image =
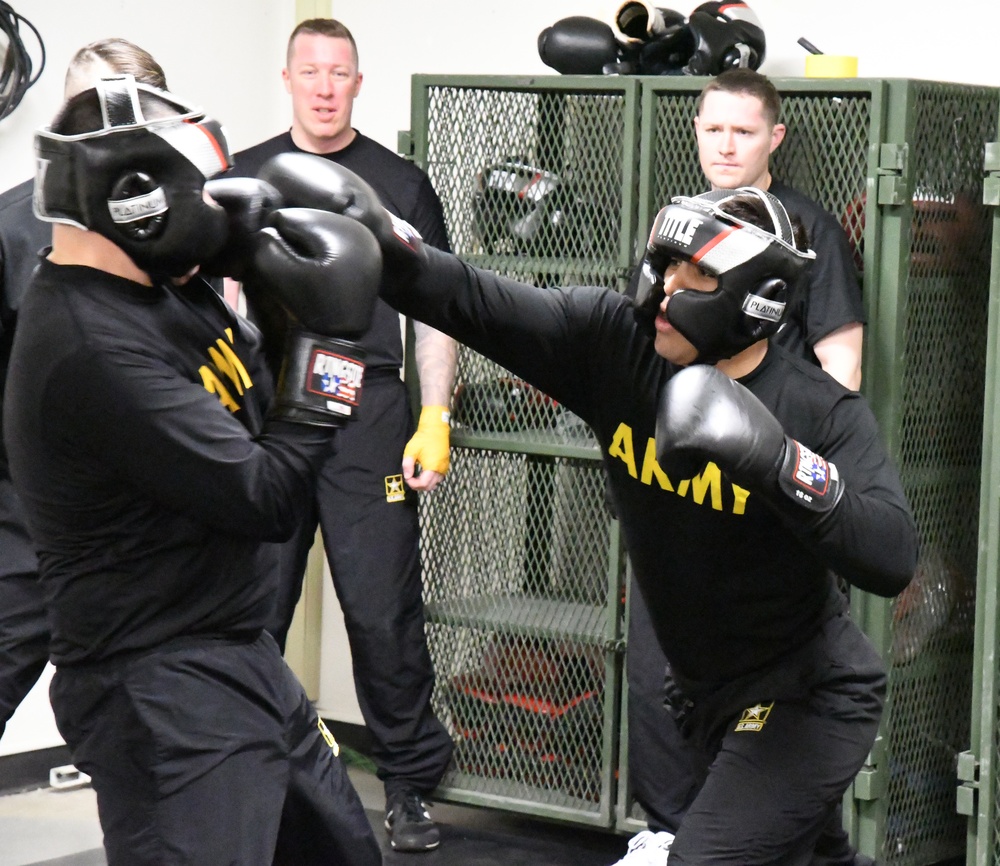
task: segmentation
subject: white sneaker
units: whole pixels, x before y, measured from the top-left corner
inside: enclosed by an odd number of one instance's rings
[[[668,859],[668,853],[674,838],[673,834],[663,831],[655,833],[649,830],[643,830],[629,841],[626,855],[612,866],[666,866]]]

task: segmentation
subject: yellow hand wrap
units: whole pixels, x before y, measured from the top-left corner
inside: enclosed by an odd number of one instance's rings
[[[424,406],[421,411],[416,431],[405,447],[403,457],[413,457],[423,469],[437,472],[443,475],[447,473],[450,463],[450,412],[447,406]]]

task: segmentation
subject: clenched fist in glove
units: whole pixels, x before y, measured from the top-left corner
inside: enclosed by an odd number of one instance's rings
[[[702,458],[715,462],[735,483],[774,502],[789,501],[804,509],[804,514],[821,515],[832,511],[840,501],[844,489],[836,466],[785,434],[781,425],[759,399],[743,386],[711,365],[696,365],[686,368],[671,378],[660,392],[655,435],[657,458],[665,468],[674,459]]]
[[[272,415],[295,422],[325,426],[341,426],[351,418],[360,398],[364,369],[364,351],[353,341],[370,327],[381,275],[381,256],[376,238],[361,223],[336,214],[299,207],[274,211],[267,226],[252,236],[253,259],[244,276],[244,288],[255,307],[278,304],[287,314],[289,327]]]
[[[411,225],[389,213],[382,205],[376,192],[354,172],[320,156],[303,153],[282,153],[272,158],[261,167],[257,177],[277,189],[288,205],[325,210],[352,218],[364,224],[375,236],[381,248],[386,275],[392,279],[404,278],[418,270],[426,255],[420,235]]]
[[[280,194],[268,183],[254,178],[222,177],[206,181],[205,192],[226,211],[228,233],[226,245],[215,257],[201,266],[202,274],[212,277],[229,277],[236,280],[242,280],[244,272],[252,262],[253,249],[251,237],[266,226],[272,213],[284,205]]]

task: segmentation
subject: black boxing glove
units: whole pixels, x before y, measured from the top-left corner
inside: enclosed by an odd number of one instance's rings
[[[781,425],[755,395],[715,367],[696,365],[686,368],[673,376],[661,390],[658,400],[655,440],[658,461],[666,468],[678,460],[690,468],[694,459],[700,468],[704,460],[713,460],[731,480],[781,508],[782,513],[797,516],[807,522],[818,519],[835,509],[845,491],[836,466],[785,434]]]
[[[619,5],[612,19],[612,28],[615,39],[622,44],[638,44],[660,36],[665,32],[667,25],[664,18],[664,11],[645,0],[626,0]]]
[[[711,0],[697,7],[690,15],[689,26],[694,44],[694,50],[683,71],[686,75],[716,75],[728,68],[742,67],[757,70],[765,59],[766,39],[761,23],[754,12],[741,0]]]
[[[612,20],[613,31],[616,39],[629,53],[633,72],[645,75],[680,75],[694,48],[694,38],[683,15],[673,10],[655,6],[646,0],[625,0],[618,8]]]
[[[332,161],[313,154],[288,152],[277,155],[265,163],[257,176],[277,189],[289,206],[326,210],[359,221],[373,233],[381,249],[385,275],[393,280],[415,276],[426,259],[421,236],[411,225],[386,211],[373,188],[356,174]]]
[[[381,276],[381,254],[375,237],[358,221],[316,209],[279,209],[271,215],[268,226],[251,236],[254,258],[244,277],[244,289],[251,304],[278,304],[288,315],[289,327],[271,416],[295,422],[323,426],[342,426],[352,417],[360,399],[364,370],[364,351],[354,342],[371,324]]]
[[[596,19],[583,16],[572,16],[561,19],[543,30],[538,37],[538,52],[543,63],[561,74],[571,75],[586,74],[602,74],[615,70],[622,58],[622,47],[616,40],[614,31],[609,25]]]
[[[640,45],[637,63],[639,75],[684,75],[684,68],[695,49],[695,39],[687,20],[678,13],[662,8],[657,10],[661,15],[665,28],[657,35]]]
[[[265,182],[255,178],[225,177],[207,181],[204,189],[226,212],[228,227],[226,244],[215,257],[201,265],[201,274],[211,277],[230,277],[238,281],[243,279],[243,273],[251,261],[253,250],[251,236],[265,226],[272,213],[283,206],[282,198],[276,189]]]

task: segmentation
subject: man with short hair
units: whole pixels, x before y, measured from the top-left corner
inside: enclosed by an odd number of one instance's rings
[[[51,226],[35,217],[32,206],[33,178],[0,194],[0,550],[4,551],[0,559],[0,737],[9,719],[41,676],[49,655],[49,630],[41,587],[38,581],[37,559],[24,523],[23,510],[9,477],[6,453],[2,443],[3,390],[21,300],[38,261],[38,252],[50,242]],[[139,81],[165,90],[166,80],[162,68],[148,52],[123,38],[107,38],[85,45],[77,51],[67,67],[64,90],[66,100],[92,86],[103,76],[130,73]]]
[[[701,167],[713,190],[752,186],[769,192],[802,221],[818,257],[789,314],[789,319],[775,339],[792,352],[818,364],[842,384],[856,391],[860,387],[864,316],[860,286],[848,238],[840,223],[816,202],[771,175],[770,156],[784,141],[786,126],[780,122],[780,96],[769,78],[751,69],[729,69],[707,82],[696,104],[695,128]]]
[[[380,301],[371,329],[359,340],[366,353],[365,405],[356,422],[333,442],[319,475],[315,502],[292,542],[283,551],[277,613],[270,629],[282,646],[300,593],[308,554],[319,524],[334,586],[344,614],[359,706],[372,740],[372,755],[386,792],[386,825],[392,847],[398,851],[424,851],[438,846],[441,837],[424,800],[442,779],[454,746],[431,707],[434,674],[425,636],[416,491],[433,491],[449,468],[449,408],[458,356],[454,340],[416,321],[414,353],[422,404],[416,431],[407,390],[400,376],[404,356],[398,314]],[[353,105],[363,83],[354,36],[342,22],[331,19],[312,19],[299,23],[290,35],[283,79],[292,101],[291,129],[235,155],[234,176],[252,176],[274,155],[286,152],[315,154],[351,169],[373,185],[386,208],[416,226],[429,244],[448,250],[442,206],[425,172],[351,126]]]
[[[272,546],[291,535],[313,493],[315,469],[353,411],[360,385],[345,392],[317,372],[336,366],[359,380],[362,368],[352,340],[370,321],[379,279],[380,251],[370,231],[334,214],[283,210],[268,187],[219,188],[225,209],[214,201],[206,182],[231,164],[221,125],[171,94],[119,75],[71,97],[50,127],[36,134],[35,211],[53,225],[51,244],[24,295],[8,371],[4,435],[12,475],[37,554],[51,631],[52,707],[75,764],[93,780],[109,866],[260,866],[266,864],[380,866],[380,849],[332,739],[265,627],[274,600]],[[197,269],[226,274],[232,264],[275,308],[270,342],[285,344],[284,374],[275,390],[261,354],[261,333],[230,309]]]

